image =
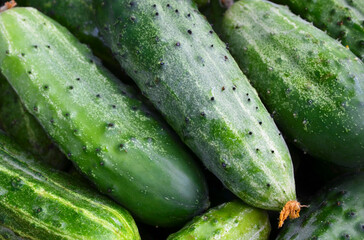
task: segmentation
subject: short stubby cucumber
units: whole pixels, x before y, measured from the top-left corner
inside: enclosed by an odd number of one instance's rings
[[[294,13],[311,22],[317,27],[327,32],[327,34],[336,39],[339,39],[344,46],[346,46],[354,53],[364,61],[364,1],[360,0],[317,0],[313,1],[291,0],[271,0],[274,2],[288,5]]]
[[[120,83],[117,79],[102,67],[86,46],[81,44],[63,27],[33,8],[14,8],[0,14],[0,69],[15,90],[30,113],[34,115],[54,141],[83,174],[87,176],[102,192],[108,195],[124,206],[143,222],[161,226],[169,226],[182,223],[206,208],[208,204],[207,188],[201,171],[175,135],[144,105],[132,96],[130,87]]]
[[[304,240],[309,239],[326,240],[341,239],[360,240],[364,239],[364,190],[363,186],[364,178],[363,172],[356,175],[337,179],[335,182],[325,188],[313,198],[309,208],[303,210],[301,218],[294,220],[286,225],[282,230],[276,240]]]
[[[169,236],[167,240],[217,240],[221,239],[236,240],[268,240],[270,231],[271,228],[267,212],[263,210],[254,208],[239,201],[233,201],[221,205],[210,210],[206,213],[200,216],[196,217],[190,222],[185,225],[181,230]]]
[[[144,94],[164,116],[181,138],[216,176],[223,182],[226,187],[246,202],[257,207],[275,210],[281,209],[288,200],[296,198],[291,158],[285,143],[279,131],[256,93],[222,42],[205,19],[198,11],[195,3],[189,0],[183,1],[120,0],[114,1],[94,0],[96,13],[102,34],[128,75],[132,77]]]
[[[37,156],[37,158],[58,169],[63,170],[70,165],[70,161],[59,150],[52,142],[36,119],[25,109],[17,95],[4,77],[0,73],[0,128],[4,130],[7,134],[11,136],[16,143],[29,152]]]
[[[29,154],[25,152],[0,131],[0,239],[35,239],[39,240],[50,239],[54,240],[99,239],[110,239],[136,240],[140,239],[137,227],[131,215],[125,210],[112,201],[91,190],[89,186],[72,181],[68,175],[57,171],[39,163]]]
[[[229,42],[230,51],[259,94],[262,100],[273,116],[277,124],[288,139],[310,154],[323,160],[349,167],[364,166],[364,64],[354,54],[323,32],[289,11],[287,7],[274,4],[267,1],[246,0],[235,3],[224,15],[222,27],[222,33],[223,39]]]

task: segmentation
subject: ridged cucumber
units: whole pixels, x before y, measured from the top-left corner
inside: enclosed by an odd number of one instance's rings
[[[128,75],[132,77],[144,94],[164,116],[181,138],[216,176],[234,193],[248,203],[261,208],[279,210],[291,199],[296,199],[292,164],[286,144],[270,116],[256,93],[227,50],[225,45],[215,34],[210,25],[198,11],[195,3],[189,0],[183,1],[121,0],[114,1],[94,0],[98,23],[106,42],[111,48]]]
[[[317,0],[313,1],[291,0],[271,0],[274,2],[288,5],[294,13],[311,22],[317,27],[327,32],[332,37],[340,40],[343,45],[346,46],[362,60],[364,60],[364,1],[360,0]]]
[[[228,41],[231,52],[260,95],[262,100],[273,115],[276,122],[288,139],[310,154],[323,160],[349,167],[364,166],[364,64],[354,54],[323,32],[292,13],[285,7],[265,1],[253,0],[245,0],[236,3],[225,13],[222,26],[222,35],[224,40]]]
[[[34,117],[30,114],[27,111],[23,106],[19,98],[7,81],[0,73],[0,128],[7,132],[13,139],[16,143],[29,152],[37,156],[37,158],[58,169],[62,170],[69,166],[70,164],[65,155],[61,153],[58,149],[52,142]]]
[[[184,147],[163,123],[138,100],[134,99],[128,86],[121,84],[118,80],[102,67],[86,46],[79,43],[66,29],[33,8],[14,8],[0,14],[0,66],[1,70],[17,93],[28,110],[36,117],[43,127],[61,149],[90,180],[102,191],[123,205],[142,221],[153,225],[168,226],[178,224],[187,220],[207,207],[208,203],[207,188],[202,174],[194,162],[191,155],[185,151]]]
[[[223,204],[210,210],[206,213],[200,216],[196,217],[179,231],[169,236],[167,240],[216,240],[220,239],[237,240],[242,240],[246,239],[253,240],[268,240],[271,226],[270,225],[267,212],[263,210],[257,209],[250,206],[246,205],[239,201],[234,201]]]
[[[364,239],[364,190],[363,186],[364,178],[364,172],[353,176],[338,179],[333,183],[322,190],[314,197],[308,209],[303,210],[301,218],[288,223],[282,230],[276,240],[304,240],[309,239],[326,240],[341,239],[360,240]]]
[[[27,153],[23,151],[1,132],[0,134],[0,237],[14,239],[15,234],[18,238],[46,240],[67,239],[71,240],[80,239],[115,239],[136,240],[140,239],[134,220],[128,212],[110,200],[91,190],[87,186],[71,181],[68,175],[54,170],[39,163]]]

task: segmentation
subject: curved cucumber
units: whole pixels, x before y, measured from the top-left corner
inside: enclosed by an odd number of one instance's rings
[[[211,171],[234,193],[248,203],[261,208],[278,210],[282,208],[289,199],[295,199],[295,191],[291,159],[283,139],[256,93],[227,50],[224,44],[212,30],[210,25],[198,11],[193,1],[176,1],[172,3],[166,0],[156,1],[128,1],[124,0],[110,1],[94,0],[99,23],[106,41],[113,50],[119,62],[153,104],[160,111],[186,144],[199,156],[207,168]]]
[[[52,142],[34,117],[30,114],[27,111],[23,106],[19,98],[14,91],[5,78],[0,73],[0,128],[7,132],[12,137],[14,141],[24,149],[33,154],[39,159],[55,168],[62,170],[69,166],[69,162],[64,154],[63,155]]]
[[[298,240],[315,239],[324,240],[341,239],[360,240],[364,239],[364,207],[363,203],[364,195],[364,190],[363,186],[364,178],[364,173],[360,173],[356,175],[339,179],[321,191],[312,201],[309,208],[302,210],[300,218],[289,223],[283,228],[276,240]]]
[[[80,43],[63,27],[34,9],[30,8],[14,8],[0,14],[0,68],[27,108],[38,120],[47,132],[61,149],[90,180],[102,191],[123,205],[141,220],[147,223],[163,226],[174,225],[185,221],[206,208],[208,203],[207,188],[202,174],[182,145],[170,131],[148,111],[142,103],[132,97],[130,88],[122,84],[99,64],[98,60],[93,57],[89,49]]]
[[[273,115],[276,122],[288,139],[310,154],[323,160],[349,167],[364,166],[364,65],[354,54],[320,30],[293,14],[285,7],[264,1],[256,0],[245,0],[234,4],[225,14],[222,26],[224,39],[229,42],[231,52],[258,92],[262,100]]]
[[[313,23],[317,27],[327,32],[327,34],[336,39],[339,39],[344,46],[348,46],[351,51],[363,60],[364,60],[364,1],[360,0],[318,0],[312,1],[290,0],[271,0],[274,2],[288,5],[293,12],[300,15],[303,18]]]
[[[268,240],[271,226],[270,225],[267,212],[263,210],[257,209],[244,204],[239,201],[235,201],[223,204],[210,210],[206,213],[200,216],[196,217],[179,231],[169,236],[167,240],[216,240],[220,239],[239,240],[245,239],[256,240]]]
[[[136,225],[129,213],[113,202],[90,190],[84,185],[71,181],[69,176],[51,169],[38,163],[28,154],[23,152],[2,133],[0,133],[0,236],[14,239],[14,235],[18,235],[15,239],[50,239],[54,240],[61,239],[113,239],[136,240],[140,239]]]

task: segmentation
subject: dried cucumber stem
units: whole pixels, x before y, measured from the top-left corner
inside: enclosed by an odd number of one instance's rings
[[[279,219],[279,223],[278,228],[281,228],[283,225],[285,220],[289,217],[290,219],[294,219],[299,217],[299,213],[302,207],[310,207],[307,205],[301,205],[298,201],[294,200],[292,201],[288,201],[283,208],[280,213]]]
[[[0,12],[2,12],[12,8],[16,6],[18,4],[14,1],[16,0],[12,0],[10,1],[5,3],[4,6],[3,5],[0,9]]]

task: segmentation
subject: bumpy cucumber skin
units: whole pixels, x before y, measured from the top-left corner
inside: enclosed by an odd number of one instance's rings
[[[364,61],[364,2],[361,0],[314,0],[316,1],[309,0],[305,1],[299,0],[271,0],[274,2],[288,5],[294,13],[311,22],[317,27],[327,32],[327,34],[336,39],[339,39],[344,46],[348,46],[351,51]]]
[[[239,240],[247,239],[254,240],[267,240],[271,229],[267,212],[263,210],[254,208],[239,201],[235,201],[223,204],[210,210],[206,213],[200,216],[196,217],[179,231],[169,236],[167,240],[216,240],[220,239]]]
[[[158,121],[141,102],[133,98],[128,87],[122,84],[99,64],[87,47],[79,43],[66,29],[34,9],[28,8],[14,8],[0,14],[0,67],[28,110],[36,117],[43,127],[61,149],[90,180],[102,191],[123,205],[142,221],[153,225],[168,226],[182,223],[206,208],[208,204],[207,187],[201,172],[193,161],[191,156],[179,141],[162,122]]]
[[[364,178],[364,172],[353,176],[338,179],[333,183],[321,191],[312,201],[309,208],[304,209],[301,213],[301,217],[286,224],[277,238],[277,240],[284,240],[288,239],[295,240],[317,239],[322,240],[343,239],[360,240],[364,239],[364,207],[363,203],[364,197],[364,190],[363,186]]]
[[[110,1],[94,0],[98,21],[104,37],[128,75],[132,77],[144,94],[164,116],[181,138],[216,176],[223,182],[226,187],[246,202],[254,206],[266,209],[280,210],[288,200],[296,198],[295,191],[292,164],[287,147],[276,126],[256,93],[227,50],[225,45],[212,30],[211,26],[198,11],[195,3],[188,1],[128,1],[124,0]]]
[[[100,35],[100,32],[94,21],[95,12],[92,6],[92,0],[17,0],[18,6],[24,6],[33,7],[52,18],[72,32],[81,42],[87,44],[92,50],[95,56],[99,57],[107,68],[120,78],[129,83],[130,81],[121,70],[119,64],[113,57],[110,49],[104,44]]]
[[[7,136],[0,131],[0,224],[2,229],[0,233],[3,237],[7,235],[12,236],[11,231],[21,238],[45,240],[43,239],[116,239],[135,240],[140,239],[136,225],[130,214],[115,203],[90,190],[86,185],[71,181],[68,175],[42,165],[12,142]]]
[[[252,0],[246,0],[234,4],[226,13],[223,20],[223,39],[229,42],[230,50],[242,69],[259,93],[262,100],[273,115],[276,122],[288,139],[310,154],[323,160],[349,167],[364,166],[364,65],[354,54],[321,31],[292,13],[285,7],[264,1]]]
[[[27,111],[23,106],[19,98],[5,78],[0,73],[0,128],[7,132],[17,144],[27,151],[37,156],[37,158],[57,169],[63,170],[70,165],[70,161],[58,149],[52,142],[35,118],[30,114]]]

